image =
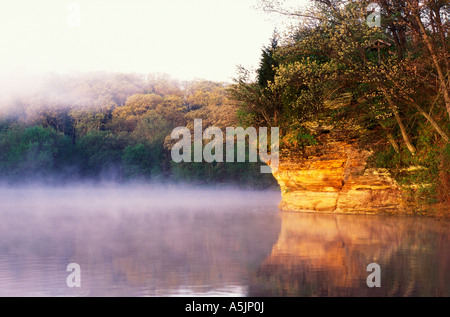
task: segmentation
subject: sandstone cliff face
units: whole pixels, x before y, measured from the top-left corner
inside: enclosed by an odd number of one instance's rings
[[[399,187],[394,180],[385,173],[372,169],[366,169],[367,159],[371,152],[359,148],[355,140],[339,139],[330,134],[322,137],[319,145],[313,146],[308,149],[306,155],[282,154],[280,160],[278,170],[273,173],[281,188],[282,198],[280,209],[286,211],[324,212],[339,213],[378,213],[383,212],[396,213],[407,210]]]

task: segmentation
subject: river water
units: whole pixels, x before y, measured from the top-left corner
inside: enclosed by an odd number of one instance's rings
[[[0,188],[0,296],[450,296],[450,265],[450,221],[413,217],[317,214],[280,212],[277,208],[281,194],[276,191],[259,192],[225,189],[220,190],[145,186],[124,187],[112,186],[81,186],[70,188]],[[378,270],[366,270],[370,263],[378,263]],[[371,281],[380,283],[372,287],[368,286],[368,275]],[[76,269],[68,268],[71,263],[79,265]]]

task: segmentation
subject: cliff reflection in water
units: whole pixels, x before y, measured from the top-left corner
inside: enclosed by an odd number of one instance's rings
[[[256,273],[249,291],[249,296],[450,296],[450,277],[448,269],[450,264],[449,235],[450,226],[448,221],[422,218],[383,216],[343,215],[296,213],[283,212],[281,216],[282,222],[280,235],[269,256],[263,263]],[[378,263],[381,268],[381,288],[371,288],[367,286],[366,279],[371,272],[366,272],[366,268],[369,263]]]
[[[174,188],[131,188],[0,189],[0,296],[215,296],[418,296],[450,296],[450,283],[448,269],[450,263],[449,222],[423,218],[378,216],[319,214],[279,212],[276,207],[280,200],[280,193],[224,190],[198,190]],[[366,266],[373,261],[381,266],[381,288],[368,288]],[[68,263],[78,263],[81,268],[81,288],[69,288],[66,284]]]

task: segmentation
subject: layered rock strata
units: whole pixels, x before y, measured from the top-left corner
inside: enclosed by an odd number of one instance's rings
[[[308,149],[307,155],[282,155],[277,172],[273,173],[281,188],[282,198],[280,209],[286,211],[326,212],[341,213],[378,213],[383,212],[396,213],[407,210],[398,185],[389,175],[378,170],[366,168],[369,151],[361,149],[354,140],[337,140],[331,137],[324,137],[320,145],[313,146]]]

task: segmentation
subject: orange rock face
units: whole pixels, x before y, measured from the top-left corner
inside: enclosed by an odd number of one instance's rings
[[[362,213],[366,214],[384,212],[396,213],[407,210],[399,188],[394,180],[385,173],[372,169],[366,169],[366,162],[370,153],[366,150],[359,149],[355,143],[340,141],[335,141],[322,145],[314,146],[313,154],[306,158],[293,156],[281,158],[278,169],[274,174],[281,188],[282,198],[280,209],[284,211],[328,212],[337,213]]]

